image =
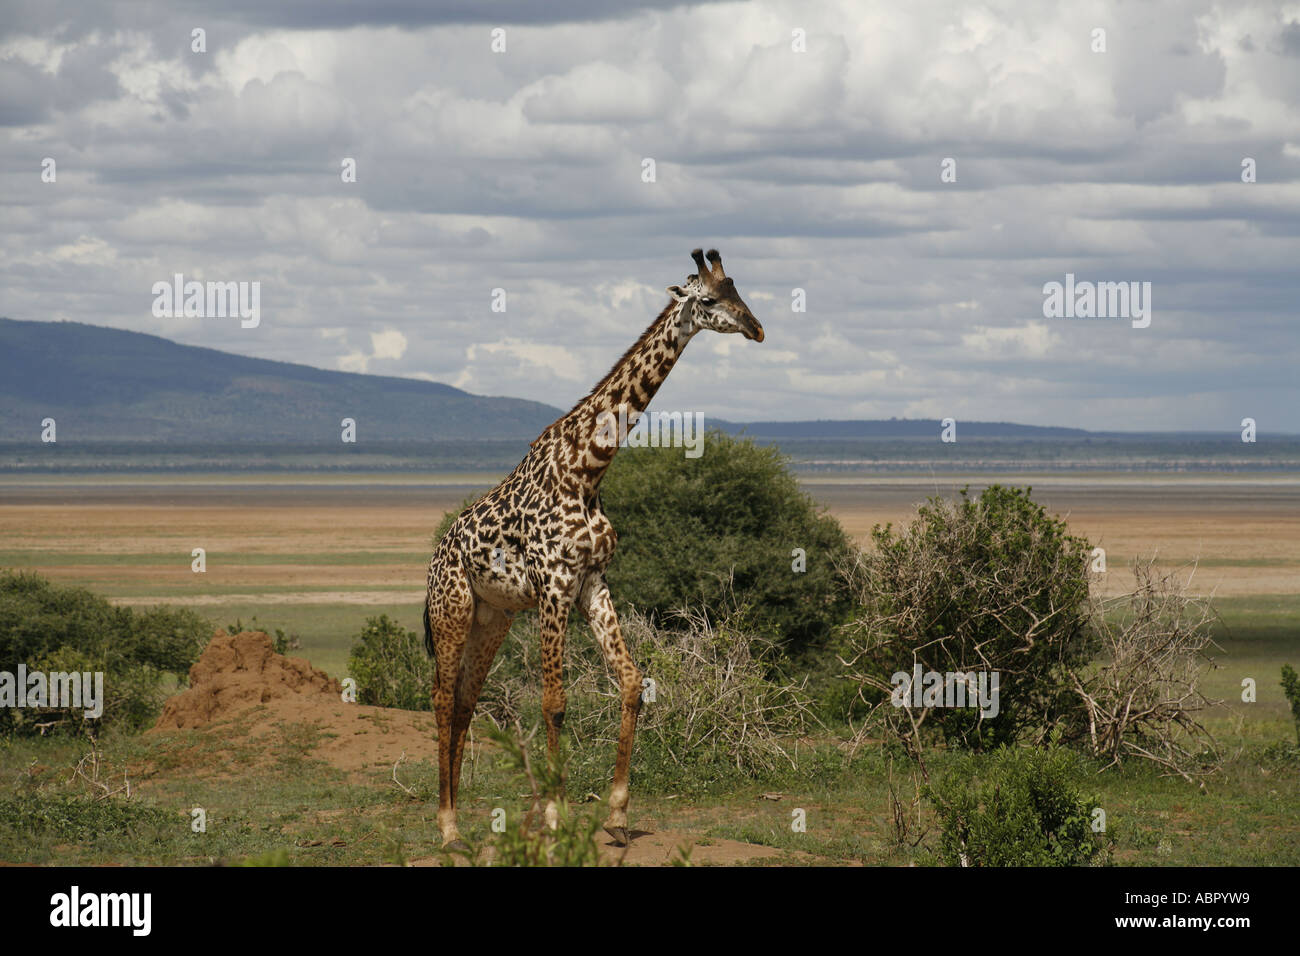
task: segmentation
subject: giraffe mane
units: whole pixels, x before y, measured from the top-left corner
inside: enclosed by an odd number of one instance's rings
[[[647,339],[673,311],[678,304],[671,299],[655,320],[645,329],[641,335],[627,350],[599,382],[569,410],[544,429],[530,444],[530,448],[535,447],[563,422],[567,419],[611,380],[614,376],[631,358],[641,347]]]

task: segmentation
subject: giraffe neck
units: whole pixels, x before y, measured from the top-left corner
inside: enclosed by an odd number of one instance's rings
[[[574,466],[568,470],[576,491],[587,497],[594,493],[625,436],[620,429],[624,422],[629,430],[646,409],[680,356],[692,336],[681,329],[679,319],[680,303],[674,302],[665,309],[602,381],[557,426]]]

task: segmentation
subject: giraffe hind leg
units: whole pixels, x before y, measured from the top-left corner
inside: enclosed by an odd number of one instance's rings
[[[509,631],[512,620],[510,615],[478,599],[474,621],[465,647],[457,682],[452,735],[453,753],[451,787],[454,794],[458,791],[467,732],[486,677],[502,643]]]
[[[456,823],[456,793],[453,781],[454,749],[454,721],[457,684],[466,645],[473,621],[475,601],[468,577],[459,561],[445,551],[438,551],[431,563],[425,613],[425,625],[429,643],[433,646],[436,663],[432,702],[438,729],[439,769],[439,798],[438,821],[444,844],[450,847],[460,842]]]

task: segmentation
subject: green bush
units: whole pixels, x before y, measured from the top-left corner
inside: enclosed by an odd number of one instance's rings
[[[623,606],[635,606],[663,626],[678,626],[673,613],[685,607],[703,607],[718,615],[738,606],[748,608],[745,626],[778,639],[787,653],[795,653],[824,640],[847,616],[849,600],[837,567],[851,552],[851,542],[839,524],[800,489],[785,457],[775,448],[710,430],[699,458],[686,458],[681,448],[625,448],[619,452],[601,484],[601,500],[618,536],[618,549],[606,576],[614,598]],[[807,569],[794,571],[794,549],[802,549]]]
[[[1286,697],[1289,702],[1296,729],[1298,743],[1300,743],[1300,677],[1291,665],[1287,664],[1282,666],[1282,686]]]
[[[879,705],[886,716],[895,709],[887,703],[897,673],[911,675],[918,663],[924,673],[997,672],[1000,679],[998,716],[982,720],[979,709],[968,707],[929,708],[923,720],[950,742],[980,749],[1043,734],[1065,715],[1074,715],[1079,708],[1067,671],[1091,659],[1097,639],[1089,624],[1089,543],[1068,533],[1065,523],[1031,500],[1029,490],[993,485],[973,499],[963,488],[958,502],[932,497],[909,526],[897,533],[889,526],[873,528],[874,551],[858,556],[847,573],[857,604],[855,619],[842,634],[841,652],[864,700]]]
[[[1083,796],[1077,783],[1085,774],[1074,752],[1054,745],[1046,748],[1004,747],[986,755],[963,754],[936,785],[925,787],[925,796],[933,802],[941,828],[938,856],[942,864],[954,866],[1077,866],[1102,862],[1109,851],[1106,839],[1092,830],[1092,813],[1099,799]]]
[[[358,703],[410,710],[431,710],[431,696],[436,664],[426,655],[422,638],[384,615],[368,618],[362,630],[355,636],[348,663],[349,674],[357,681]]]
[[[75,671],[104,673],[104,711],[99,720],[83,720],[82,711],[0,708],[0,732],[35,733],[37,724],[55,721],[68,728],[116,726],[131,731],[147,728],[161,710],[164,693],[163,678],[170,673],[182,684],[213,631],[211,623],[189,610],[158,606],[139,612],[109,604],[107,600],[83,588],[58,586],[34,572],[0,571],[0,671],[15,673],[20,663],[30,672]]]

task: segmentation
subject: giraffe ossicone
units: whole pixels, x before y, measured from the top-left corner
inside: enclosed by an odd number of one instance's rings
[[[621,690],[621,721],[606,830],[619,846],[629,842],[627,815],[631,753],[643,690],[642,675],[628,652],[604,576],[618,539],[601,507],[598,485],[620,446],[604,433],[610,415],[643,413],[693,336],[702,330],[737,334],[762,343],[765,333],[724,272],[718,252],[692,251],[697,270],[680,285],[669,286],[670,303],[589,394],[533,441],[527,455],[505,480],[461,513],[438,544],[429,565],[424,644],[437,663],[432,697],[439,745],[439,825],[445,846],[458,843],[456,804],[466,736],[484,680],[517,611],[537,607],[541,632],[542,706],[549,753],[557,754],[565,707],[562,667],[565,631],[572,609],[584,615]]]

